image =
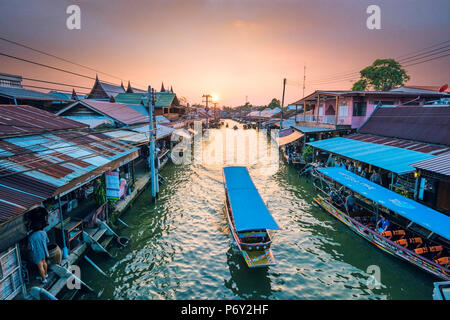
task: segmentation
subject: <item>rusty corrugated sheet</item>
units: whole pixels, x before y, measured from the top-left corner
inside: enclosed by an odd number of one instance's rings
[[[46,199],[71,189],[86,182],[105,171],[112,170],[138,157],[138,149],[113,140],[105,135],[80,131],[70,131],[8,138],[0,139],[0,224],[5,222],[39,204]]]
[[[359,129],[358,133],[365,134],[370,134],[374,135],[422,142],[441,145],[450,146],[450,106],[442,107],[411,107],[377,108],[365,124]]]
[[[59,117],[52,113],[36,108],[24,105],[0,105],[0,135],[4,136],[38,134],[52,130],[60,130],[81,129],[88,128],[88,126],[84,124],[68,119],[61,117]]]

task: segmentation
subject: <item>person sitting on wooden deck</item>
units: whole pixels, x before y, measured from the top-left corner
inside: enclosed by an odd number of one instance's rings
[[[390,227],[390,223],[388,219],[387,219],[382,215],[380,215],[380,219],[377,223],[377,228],[380,233],[386,232],[389,228]],[[381,227],[379,227],[380,225],[381,223]]]

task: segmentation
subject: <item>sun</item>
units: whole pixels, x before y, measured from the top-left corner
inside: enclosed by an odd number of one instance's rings
[[[214,93],[210,96],[212,96],[212,101],[214,102],[218,102],[219,98],[218,94]]]

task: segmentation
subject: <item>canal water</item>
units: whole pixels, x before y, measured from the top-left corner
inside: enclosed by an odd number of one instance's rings
[[[278,265],[263,269],[248,269],[233,241],[223,212],[224,190],[222,179],[222,165],[205,165],[194,163],[187,165],[168,164],[161,172],[166,181],[161,187],[158,200],[153,204],[149,188],[121,218],[130,226],[119,229],[119,233],[131,239],[126,248],[117,251],[117,257],[113,259],[90,253],[90,257],[109,275],[109,279],[101,275],[89,264],[81,262],[82,279],[96,290],[96,294],[84,295],[80,299],[422,299],[431,299],[434,278],[406,263],[381,251],[349,230],[341,223],[313,204],[314,190],[307,179],[298,177],[297,170],[288,166],[280,159],[278,168],[269,174],[265,171],[258,170],[258,164],[249,167],[254,182],[272,214],[282,229],[272,233],[273,237],[272,249]],[[379,270],[379,282],[373,281],[374,276]],[[228,151],[221,144],[217,149]],[[228,120],[231,129],[234,122]],[[211,140],[204,145],[216,143]]]

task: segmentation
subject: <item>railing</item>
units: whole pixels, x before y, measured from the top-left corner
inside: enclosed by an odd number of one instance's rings
[[[317,116],[311,115],[306,115],[304,116],[300,114],[296,116],[297,121],[314,122],[322,123],[327,124],[335,124],[336,119],[334,115]],[[338,117],[337,122],[337,124],[350,124],[350,120],[346,117]]]

